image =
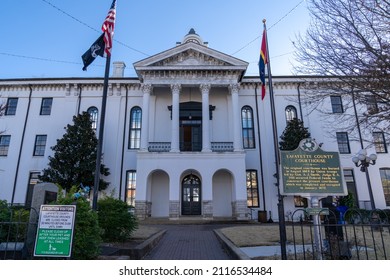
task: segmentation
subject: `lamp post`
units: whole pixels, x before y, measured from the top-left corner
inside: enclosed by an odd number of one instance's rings
[[[352,160],[356,167],[360,167],[360,171],[365,172],[368,187],[371,205],[372,210],[376,209],[374,200],[373,195],[371,183],[369,175],[368,170],[369,165],[375,165],[377,159],[377,155],[376,154],[372,154],[368,156],[367,157],[367,153],[366,149],[361,149],[352,159]]]

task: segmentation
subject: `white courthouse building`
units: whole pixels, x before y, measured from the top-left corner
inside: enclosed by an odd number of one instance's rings
[[[110,185],[107,191],[135,206],[138,218],[157,217],[175,219],[194,217],[201,219],[225,218],[243,220],[257,217],[258,210],[267,211],[267,217],[278,221],[277,210],[278,194],[275,184],[275,163],[269,92],[263,100],[257,94],[261,86],[259,78],[244,76],[249,63],[208,47],[192,29],[181,43],[170,49],[142,60],[133,64],[138,77],[123,77],[125,63],[114,62],[112,76],[109,81],[102,161],[110,170],[111,174],[105,179]],[[53,154],[51,148],[65,132],[64,127],[72,122],[72,116],[87,110],[94,121],[93,125],[99,127],[103,82],[102,78],[33,78],[0,80],[0,101],[8,106],[0,121],[0,198],[13,203],[30,204],[33,187],[38,182],[37,177],[48,164],[48,156]],[[304,102],[300,102],[300,96],[305,94],[307,80],[315,81],[316,77],[283,76],[273,78],[278,136],[282,134],[288,120],[296,117],[303,120],[311,135],[327,151],[339,151],[345,182],[360,208],[370,209],[370,197],[366,177],[351,161],[352,156],[360,149],[359,143],[348,140],[348,132],[335,129],[334,137],[330,137],[324,130],[322,115],[315,111],[308,110]],[[385,134],[374,130],[375,145],[368,145],[369,153],[376,153],[378,157],[376,164],[369,167],[370,180],[376,207],[381,209],[390,208],[390,161]],[[286,219],[294,210],[304,206],[304,201],[296,197],[284,197]],[[335,95],[326,105],[337,114],[343,114],[343,97]]]

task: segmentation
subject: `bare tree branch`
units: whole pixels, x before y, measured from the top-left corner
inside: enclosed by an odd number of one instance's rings
[[[0,117],[2,117],[5,113],[6,108],[6,104],[3,102],[4,103],[0,103]],[[0,135],[4,133],[5,132],[0,130]]]
[[[346,109],[343,115],[338,115],[337,120],[341,127],[353,135],[357,120],[364,131],[369,140],[373,131],[382,131],[386,133],[390,133],[390,82],[390,0],[309,0],[309,9],[311,16],[311,24],[304,36],[299,35],[295,43],[296,51],[296,58],[299,63],[294,69],[296,74],[324,76],[323,80],[306,88],[306,103],[314,110],[319,111],[325,116],[330,128],[334,128],[333,116],[329,110],[329,104],[326,110],[324,100],[329,100],[329,96],[338,95],[343,96],[343,105]],[[361,112],[358,121],[352,111],[351,95],[353,92],[357,106]]]

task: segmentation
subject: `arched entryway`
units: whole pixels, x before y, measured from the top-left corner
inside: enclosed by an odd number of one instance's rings
[[[167,173],[158,169],[151,174],[149,179],[151,188],[150,187],[151,207],[151,217],[169,217],[169,177]]]
[[[182,192],[181,199],[182,197],[181,205],[181,209],[182,215],[201,215],[201,183],[200,178],[195,175],[191,174],[185,177],[182,181]]]
[[[214,174],[213,179],[213,217],[231,217],[233,212],[232,206],[233,194],[233,178],[230,172],[226,170],[219,170]]]

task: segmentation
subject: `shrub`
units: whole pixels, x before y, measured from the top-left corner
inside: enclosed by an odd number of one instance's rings
[[[6,241],[7,239],[8,231],[8,227],[5,223],[5,222],[9,222],[11,214],[11,210],[10,210],[6,201],[4,200],[0,200],[0,242]]]
[[[14,207],[8,205],[7,201],[3,200],[0,200],[0,224],[0,238],[0,242],[24,242],[26,238],[28,226],[30,212],[27,210],[20,207]]]
[[[100,252],[100,244],[102,240],[100,236],[101,230],[99,226],[97,213],[91,209],[90,204],[83,196],[75,200],[73,195],[75,192],[74,188],[64,197],[60,197],[56,203],[57,204],[64,205],[77,204],[76,212],[74,234],[72,256],[70,258],[80,260],[93,259],[97,258]]]
[[[99,225],[103,230],[102,235],[103,241],[124,241],[130,237],[132,232],[137,228],[137,221],[134,215],[130,211],[131,207],[127,205],[124,201],[110,197],[106,197],[99,200],[98,203],[98,211]]]

